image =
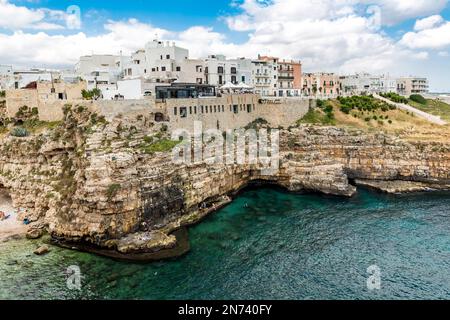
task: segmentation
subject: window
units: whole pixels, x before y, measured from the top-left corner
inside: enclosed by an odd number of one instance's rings
[[[219,74],[223,74],[224,72],[224,68],[221,66],[218,67],[218,72]]]
[[[180,114],[181,118],[187,118],[187,108],[185,107],[181,107],[180,110]]]
[[[160,59],[163,60],[163,55],[162,56],[161,54]]]
[[[239,110],[239,106],[237,105],[233,105],[233,112],[236,114],[238,114]]]
[[[192,114],[193,113],[192,110],[192,106],[190,106],[189,109],[189,113]]]
[[[203,115],[204,111],[204,106],[201,106],[201,112]]]
[[[58,93],[58,99],[60,100],[64,100],[64,93]]]
[[[156,68],[152,68],[152,72],[155,72],[156,70]]]
[[[147,69],[144,69],[144,73],[147,73]]]
[[[166,59],[170,59],[170,55],[166,55]]]
[[[224,110],[224,105],[222,105],[222,112],[226,112]]]
[[[223,82],[223,77],[221,74],[219,77],[219,85],[225,84]]]
[[[252,109],[252,105],[250,104],[248,104],[247,107],[247,112],[250,113],[251,113]]]
[[[242,75],[241,80],[244,84],[246,82],[246,78],[247,77],[243,76]]]
[[[205,106],[205,113],[208,113],[208,106]]]
[[[217,113],[217,108],[218,107],[214,106],[214,113]]]
[[[166,71],[166,67],[161,67],[161,71]]]
[[[181,71],[181,67],[179,66],[177,66],[176,69],[177,72],[180,72]]]
[[[174,115],[177,115],[177,107],[174,107]]]
[[[213,111],[213,107],[211,105],[210,107],[210,113],[214,112]]]
[[[231,78],[231,82],[235,84],[237,83],[237,79],[236,76],[232,76]]]
[[[197,114],[197,106],[194,106],[194,114]]]
[[[232,67],[231,70],[231,74],[237,74],[237,70],[236,67]]]

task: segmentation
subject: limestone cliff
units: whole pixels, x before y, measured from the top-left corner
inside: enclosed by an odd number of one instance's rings
[[[166,139],[169,129],[165,123],[156,123],[144,115],[128,117],[120,116],[109,122],[81,107],[65,109],[65,120],[61,126],[38,135],[22,138],[6,136],[1,140],[0,169],[0,185],[9,190],[16,207],[25,209],[23,215],[45,226],[54,239],[100,252],[122,257],[148,254],[177,247],[177,239],[172,233],[183,226],[195,223],[212,211],[230,202],[233,195],[251,182],[276,184],[294,192],[311,191],[343,196],[352,196],[357,190],[349,181],[371,182],[374,188],[376,183],[397,181],[419,183],[426,188],[444,189],[450,186],[450,146],[437,143],[407,143],[382,134],[371,134],[328,127],[300,127],[281,131],[280,170],[275,174],[263,177],[257,167],[250,165],[209,165],[205,164],[185,165],[173,164]]]

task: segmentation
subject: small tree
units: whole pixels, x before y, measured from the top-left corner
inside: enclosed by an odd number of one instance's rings
[[[415,94],[410,96],[410,100],[411,100],[420,104],[425,105],[427,104],[427,101],[423,96],[418,94]]]
[[[91,90],[85,90],[83,89],[81,93],[84,100],[97,100],[101,97],[102,93],[100,89],[96,88],[95,88]]]

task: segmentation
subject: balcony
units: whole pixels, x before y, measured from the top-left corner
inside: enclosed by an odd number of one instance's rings
[[[279,78],[277,79],[282,80],[288,80],[293,81],[295,79],[294,76],[283,76],[281,75],[277,77]]]

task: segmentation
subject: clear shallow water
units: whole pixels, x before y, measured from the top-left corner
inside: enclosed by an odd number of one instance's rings
[[[13,241],[0,245],[0,299],[64,299],[68,298],[123,299],[421,299],[450,299],[450,193],[437,193],[401,196],[389,196],[362,190],[353,200],[315,195],[294,195],[271,189],[246,191],[229,206],[189,230],[192,251],[180,259],[149,264],[123,263],[89,254],[52,247],[52,252],[41,258],[31,253],[42,241]],[[83,275],[81,292],[67,290],[65,271],[69,265],[78,265]],[[381,291],[367,290],[367,268],[374,264],[381,268]]]

